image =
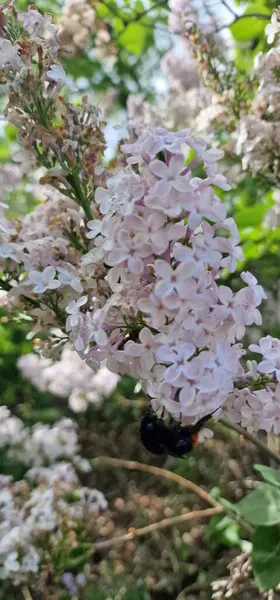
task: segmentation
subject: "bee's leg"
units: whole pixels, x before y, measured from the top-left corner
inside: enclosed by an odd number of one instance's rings
[[[214,413],[218,411],[220,407],[219,406],[216,410],[200,419],[197,423],[190,428],[190,432],[193,433],[198,433],[206,422],[213,416]]]

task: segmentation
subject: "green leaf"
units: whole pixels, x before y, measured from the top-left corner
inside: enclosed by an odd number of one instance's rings
[[[227,515],[223,517],[217,515],[216,517],[212,518],[207,528],[206,533],[206,539],[211,547],[215,547],[219,544],[224,544],[230,547],[240,547],[240,542],[239,527],[237,523]]]
[[[33,409],[33,415],[34,420],[45,423],[53,423],[60,418],[61,418],[61,412],[56,408],[48,407],[50,408],[42,408],[37,410]]]
[[[256,583],[261,592],[275,588],[280,582],[280,529],[277,525],[273,527],[259,527],[256,531],[253,537],[253,542],[252,561],[253,571]]]
[[[14,126],[10,124],[7,124],[5,127],[5,133],[9,141],[15,141],[17,138],[17,128]]]
[[[238,42],[244,42],[248,41],[253,38],[261,36],[266,26],[269,22],[269,17],[267,20],[256,17],[249,17],[238,20],[229,27],[234,38]],[[248,6],[242,15],[257,13],[266,15],[270,15],[270,10],[266,7],[261,4],[252,4],[254,3],[248,5]]]
[[[116,33],[121,33],[123,31],[124,27],[124,23],[122,19],[118,17],[115,17],[113,21],[114,29]]]
[[[90,79],[95,73],[98,67],[100,71],[99,63],[90,60],[86,54],[81,52],[74,60],[68,56],[63,57],[63,65],[65,69],[71,76],[75,78],[81,76],[86,77]]]
[[[255,227],[261,224],[269,207],[265,204],[259,204],[245,208],[241,211],[236,213],[235,220],[238,228],[242,229],[250,227]]]
[[[130,23],[126,28],[123,34],[120,35],[119,40],[120,44],[128,51],[134,54],[139,55],[141,54],[145,47],[147,35],[147,31],[144,27],[137,23]]]
[[[254,469],[262,474],[264,480],[277,487],[280,488],[280,470],[273,469],[267,466],[263,465],[256,464],[255,466],[254,464]]]
[[[190,550],[188,546],[186,544],[182,543],[182,544],[178,550],[179,550],[180,560],[184,561],[188,560],[187,559],[190,555]]]
[[[236,507],[240,514],[250,523],[254,525],[273,525],[280,522],[280,489],[278,489],[274,486],[273,486],[266,483],[258,485],[260,486],[252,492],[246,497],[236,504]]]
[[[188,155],[185,161],[185,166],[188,166],[195,157],[196,157],[197,153],[196,151],[191,148],[189,151]]]
[[[107,17],[111,15],[111,13],[108,7],[102,2],[100,2],[99,4],[98,2],[96,9],[96,13],[98,17],[103,18]]]

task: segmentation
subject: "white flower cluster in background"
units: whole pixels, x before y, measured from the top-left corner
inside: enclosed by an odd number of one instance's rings
[[[158,92],[155,103],[151,104],[142,94],[130,94],[127,103],[128,118],[131,125],[139,133],[145,127],[149,126],[156,127],[160,126],[170,129],[178,129],[182,127],[191,127],[193,132],[204,137],[210,144],[216,143],[213,126],[214,123],[222,123],[226,129],[228,118],[227,104],[232,90],[225,90],[222,94],[215,91],[205,82],[203,77],[205,69],[193,58],[194,48],[187,36],[186,31],[192,23],[199,23],[200,30],[209,35],[214,22],[211,16],[210,23],[200,23],[199,15],[206,14],[204,8],[200,9],[188,0],[169,0],[169,31],[177,34],[171,38],[173,42],[172,48],[168,50],[161,60],[162,79],[167,76],[165,83],[166,89],[163,93]],[[218,51],[225,56],[229,55],[229,47],[222,35],[212,32],[210,36],[212,41],[216,40]],[[222,161],[220,168],[224,173],[225,166]],[[227,164],[226,172],[228,179],[229,168]],[[236,172],[232,181],[236,182]]]
[[[241,119],[236,130],[232,136],[233,147],[236,153],[242,157],[242,165],[244,170],[249,169],[255,174],[262,170],[272,184],[279,183],[280,177],[278,159],[274,150],[279,146],[280,134],[280,113],[279,109],[280,91],[280,47],[279,43],[280,17],[279,8],[272,13],[271,23],[266,26],[265,30],[269,44],[276,43],[267,53],[259,53],[255,58],[253,75],[257,76],[259,83],[258,91],[247,114]]]
[[[77,55],[81,51],[86,50],[91,40],[90,49],[91,56],[95,56],[102,64],[103,68],[111,70],[117,60],[117,47],[115,42],[110,33],[110,29],[107,25],[105,20],[99,17],[91,4],[86,0],[67,0],[63,5],[60,17],[58,21],[58,37],[66,52]]]
[[[94,32],[96,18],[94,10],[86,0],[67,0],[63,5],[58,24],[58,35],[61,42],[64,45],[73,52],[86,48],[90,35]]]
[[[52,426],[40,423],[38,423],[31,428],[25,427],[23,422],[17,417],[12,414],[6,406],[0,406],[0,448],[7,448],[8,453],[19,460],[27,466],[31,466],[49,464],[62,459],[74,460],[78,454],[79,450],[77,426],[71,419],[64,418],[57,422]]]
[[[8,458],[18,461],[28,469],[24,480],[13,482],[11,476],[0,476],[0,579],[17,586],[29,582],[35,583],[40,573],[48,568],[49,558],[64,546],[71,552],[71,548],[79,548],[78,539],[73,543],[82,527],[83,536],[89,535],[92,543],[95,528],[95,521],[99,514],[107,509],[108,504],[101,491],[81,485],[77,472],[85,474],[92,470],[89,461],[79,455],[78,432],[76,424],[69,419],[63,419],[51,426],[38,423],[29,429],[18,417],[11,414],[7,407],[3,406],[0,409],[0,448]]]
[[[92,528],[95,519],[100,512],[107,509],[107,502],[101,491],[82,487],[71,464],[63,463],[54,464],[49,468],[39,468],[30,470],[26,475],[26,481],[12,482],[10,477],[0,476],[0,580],[8,581],[16,587],[33,579],[40,570],[41,564],[45,569],[49,557],[62,543],[64,538],[67,543],[67,536],[74,535],[75,530],[83,523],[90,522]],[[71,538],[69,536],[68,547]]]
[[[29,380],[41,391],[47,391],[59,397],[68,398],[70,408],[76,412],[84,411],[90,403],[98,404],[115,390],[119,377],[117,374],[113,373],[103,366],[96,372],[93,372],[91,368],[80,358],[78,354],[70,349],[65,347],[62,352],[60,360],[54,361],[35,354],[28,354],[20,357],[17,364],[24,377]]]

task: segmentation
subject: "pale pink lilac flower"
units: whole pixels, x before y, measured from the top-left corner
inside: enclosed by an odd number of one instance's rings
[[[52,64],[46,74],[48,78],[49,79],[61,85],[62,86],[66,86],[71,90],[76,92],[77,88],[70,77],[66,75],[66,74],[62,66],[57,64]]]
[[[47,266],[42,272],[33,270],[28,273],[28,277],[24,284],[29,285],[34,285],[34,292],[40,294],[44,293],[47,290],[53,290],[58,288],[61,286],[61,282],[55,278],[56,274],[56,269],[52,266]]]

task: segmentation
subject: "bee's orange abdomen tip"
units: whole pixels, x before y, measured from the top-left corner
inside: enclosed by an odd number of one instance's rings
[[[194,447],[198,444],[199,438],[199,434],[197,433],[193,433],[192,435],[192,439],[193,447]]]

